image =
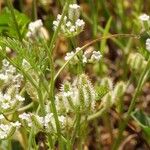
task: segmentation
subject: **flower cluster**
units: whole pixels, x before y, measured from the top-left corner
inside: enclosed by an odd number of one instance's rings
[[[80,51],[81,48],[79,47],[77,47],[75,51],[76,52],[71,51],[72,52],[67,52],[65,57],[64,58],[67,62],[69,60],[74,56],[74,58],[72,59],[71,63],[75,64],[79,61],[77,56],[75,56],[73,55],[76,55],[74,54],[79,52],[77,51]]]
[[[143,14],[139,16],[139,19],[142,21],[148,21],[150,18],[147,14]]]
[[[19,117],[22,123],[26,128],[30,130],[30,128],[34,126],[37,130],[46,130],[48,132],[52,132],[56,131],[56,127],[54,118],[53,113],[46,112],[48,113],[44,116],[40,116],[36,114],[30,113],[24,113],[19,115]],[[65,117],[63,116],[59,116],[58,118],[62,126],[62,128],[65,123]]]
[[[142,25],[142,32],[144,31],[149,34],[147,35],[150,35],[150,16],[149,16],[146,14],[141,14],[143,15],[139,16],[139,20],[141,21]]]
[[[21,123],[17,121],[16,122],[12,122],[6,123],[6,122],[5,118],[1,113],[0,118],[0,122],[5,122],[5,123],[1,123],[0,126],[0,140],[6,139],[13,135],[17,128],[18,129],[21,125]]]
[[[49,37],[49,35],[47,31],[43,26],[43,23],[41,19],[39,19],[35,21],[30,23],[28,27],[28,31],[26,35],[26,37],[32,40],[32,41],[39,38],[40,37],[41,38],[48,39]]]
[[[2,62],[2,69],[0,71],[0,80],[2,80],[6,85],[6,83],[11,84],[9,83],[13,84],[13,86],[17,89],[21,86],[21,82],[23,78],[23,76],[21,74],[17,73],[16,68],[11,65],[5,58]]]
[[[83,31],[85,24],[85,22],[81,19],[79,19],[80,15],[80,6],[76,4],[70,4],[69,7],[68,15],[64,17],[63,21],[60,28],[60,33],[68,37],[71,37],[77,35],[81,32]],[[58,14],[57,17],[58,18],[54,21],[53,22],[54,29],[56,30],[60,22],[62,15]]]
[[[15,91],[6,91],[8,92],[4,94],[0,92],[0,112],[5,113],[13,110],[18,108],[23,101],[25,100],[24,97],[23,97],[18,94],[12,95],[14,94],[13,92]]]
[[[100,60],[102,56],[100,52],[101,51],[89,51],[91,52],[85,51],[84,53],[80,52],[80,53],[77,52],[80,51],[81,48],[79,47],[77,47],[75,52],[72,51],[65,54],[67,55],[63,58],[67,61],[70,60],[73,56],[75,57],[71,60],[71,63],[75,64],[79,62],[79,60],[77,56],[74,56],[76,53],[77,53],[79,54],[76,54],[81,56],[80,59],[81,60],[82,58],[82,63],[85,63],[83,64],[88,63],[94,63],[100,61]]]
[[[56,105],[59,113],[66,112],[73,112],[77,111],[86,112],[90,113],[94,109],[96,101],[96,93],[93,86],[88,78],[85,74],[83,74],[76,78],[72,84],[69,82],[68,81],[66,82],[62,85],[60,93],[57,94],[55,98]]]
[[[42,20],[38,19],[40,20],[37,20],[33,22],[30,23],[28,27],[28,31],[29,30],[26,35],[28,38],[33,38],[38,35],[41,28],[42,26],[43,28],[43,25]]]
[[[17,73],[16,68],[11,65],[10,64],[5,58],[2,62],[3,64],[2,68],[0,72],[0,79],[2,82],[2,88],[0,92],[0,112],[5,113],[13,110],[18,108],[22,103],[25,99],[20,95],[19,90],[21,86],[21,81],[22,83],[23,78],[21,74]]]
[[[90,63],[97,62],[101,59],[102,55],[101,55],[100,51],[94,51],[89,53],[88,51],[85,51],[83,55],[83,63],[88,63],[89,62]]]
[[[35,82],[39,83],[39,79],[36,73],[35,72],[34,68],[33,70],[29,62],[25,59],[23,59],[22,64],[23,69],[29,73],[31,77],[35,80]],[[25,83],[25,87],[26,91],[32,100],[37,100],[38,99],[38,95],[37,91],[33,85],[28,81]]]

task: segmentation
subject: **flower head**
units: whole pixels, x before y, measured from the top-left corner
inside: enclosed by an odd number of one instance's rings
[[[143,14],[139,16],[139,19],[142,21],[148,21],[150,18],[147,14]]]

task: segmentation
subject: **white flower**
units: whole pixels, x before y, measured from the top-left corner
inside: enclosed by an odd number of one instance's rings
[[[143,14],[139,16],[139,19],[142,21],[148,21],[150,17],[146,14]]]
[[[17,100],[21,102],[25,100],[25,98],[17,94],[15,97]]]
[[[38,34],[38,37],[40,33],[43,26],[43,23],[41,19],[40,19],[38,20],[37,20],[33,22],[32,22],[29,24],[28,29],[29,30],[26,35],[26,37],[31,38],[35,38]]]
[[[6,94],[4,94],[3,97],[6,101],[10,101],[11,99],[10,95]]]
[[[74,56],[74,52],[72,51],[67,53],[66,54],[66,55],[64,59],[67,61],[73,57]]]
[[[63,125],[65,121],[65,117],[63,116],[58,116],[59,121],[60,121]]]
[[[76,48],[76,52],[80,51],[81,49],[82,48],[78,47]]]
[[[54,22],[53,20],[53,25],[57,27],[59,24],[59,22],[55,20]]]
[[[2,63],[4,67],[8,67],[10,63],[5,59],[4,60],[3,58]]]
[[[90,61],[96,61],[94,60],[99,61],[100,60],[102,56],[100,52],[98,51],[93,51],[93,53],[91,57]]]
[[[71,26],[70,28],[70,32],[75,32],[75,28],[76,30],[75,26]]]
[[[85,23],[83,20],[79,19],[75,22],[75,23],[77,27],[82,27],[86,24]]]
[[[8,80],[8,75],[0,74],[0,79],[3,80]]]
[[[8,124],[4,125],[6,124],[0,124],[0,139],[3,139],[7,138],[7,137],[9,134],[12,128],[12,125],[11,124],[7,125]]]
[[[72,96],[73,94],[73,92],[71,91],[66,91],[68,92],[63,92],[63,96],[66,97]]]
[[[3,65],[1,70],[0,71],[0,79],[4,81],[4,83],[9,84],[14,87],[16,87],[16,92],[17,90],[21,85],[21,81],[23,80],[23,76],[21,74],[17,73],[17,71],[15,67],[11,65],[10,64],[5,58],[2,62]]]
[[[70,27],[71,26],[71,22],[69,20],[66,24],[67,27]]]
[[[62,16],[63,15],[58,14],[57,16],[57,20],[60,20]]]
[[[87,57],[84,55],[83,56],[83,60],[82,61],[83,63],[87,63],[88,61]]]
[[[16,68],[11,65],[10,64],[8,70],[6,70],[6,73],[13,74],[16,72]]]
[[[150,53],[150,39],[149,37],[146,41],[146,48]]]
[[[80,15],[80,6],[76,4],[71,4],[70,3],[69,8],[67,16],[64,16],[62,23],[60,27],[60,33],[68,37],[76,36],[78,34],[83,30],[85,24],[83,20],[79,19]],[[62,17],[63,16],[59,14],[58,13],[57,18],[54,22],[53,20],[53,26],[54,30],[56,30],[59,24]]]
[[[5,131],[0,131],[0,139],[5,139],[7,137],[7,133],[3,132]]]
[[[21,125],[22,124],[18,121],[14,122],[13,122],[10,124],[14,127],[19,128]]]
[[[74,9],[79,9],[81,7],[79,5],[75,4],[71,4],[70,3],[69,8]]]
[[[45,117],[44,118],[44,126],[46,126],[47,128],[48,124],[52,121],[53,114],[51,113],[47,113]]]
[[[19,117],[19,118],[23,120],[28,120],[26,121],[30,120],[30,115],[26,113],[22,113],[24,114],[20,114]]]
[[[42,20],[40,19],[38,20],[37,20],[33,22],[30,23],[28,29],[32,32],[34,33],[43,26]]]
[[[5,110],[9,108],[10,108],[10,104],[8,103],[2,103],[1,107]]]

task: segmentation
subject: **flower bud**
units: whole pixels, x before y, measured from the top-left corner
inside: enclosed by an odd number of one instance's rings
[[[115,87],[113,91],[113,94],[115,98],[120,98],[124,93],[126,89],[126,84],[125,83],[121,81],[122,82],[118,82]]]
[[[142,71],[145,67],[147,63],[147,60],[146,62],[144,58],[141,54],[137,53],[131,53],[128,58],[128,61],[127,62],[132,70],[138,72]]]
[[[113,95],[112,92],[110,92],[106,94],[102,99],[102,105],[106,108],[112,107],[110,106],[113,104],[112,99]]]
[[[80,14],[80,6],[76,4],[70,4],[69,6],[69,10],[68,15],[69,19],[74,22],[79,18]]]
[[[110,90],[114,89],[113,88],[113,82],[111,78],[108,78],[106,77],[101,80],[101,85],[108,88]]]

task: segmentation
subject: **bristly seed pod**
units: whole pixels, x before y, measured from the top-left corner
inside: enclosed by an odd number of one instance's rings
[[[111,78],[106,77],[101,80],[101,85],[108,88],[110,90],[114,89],[113,88],[113,82]]]
[[[61,88],[61,92],[57,95],[59,95],[59,100],[61,96],[61,101],[60,99],[59,101],[57,96],[56,105],[58,106],[62,106],[62,108],[58,109],[61,113],[63,108],[64,111],[64,107],[65,105],[66,111],[67,112],[71,112],[78,111],[85,112],[89,112],[93,110],[95,106],[96,97],[96,93],[92,84],[86,75],[83,74],[78,77],[78,79],[77,77],[71,85],[69,82],[64,83],[62,87]],[[61,104],[62,104],[64,105],[60,105]]]
[[[147,63],[147,62],[143,56],[139,53],[131,53],[128,58],[127,64],[128,63],[131,69],[132,70],[138,73],[139,72],[141,72],[145,67]]]

